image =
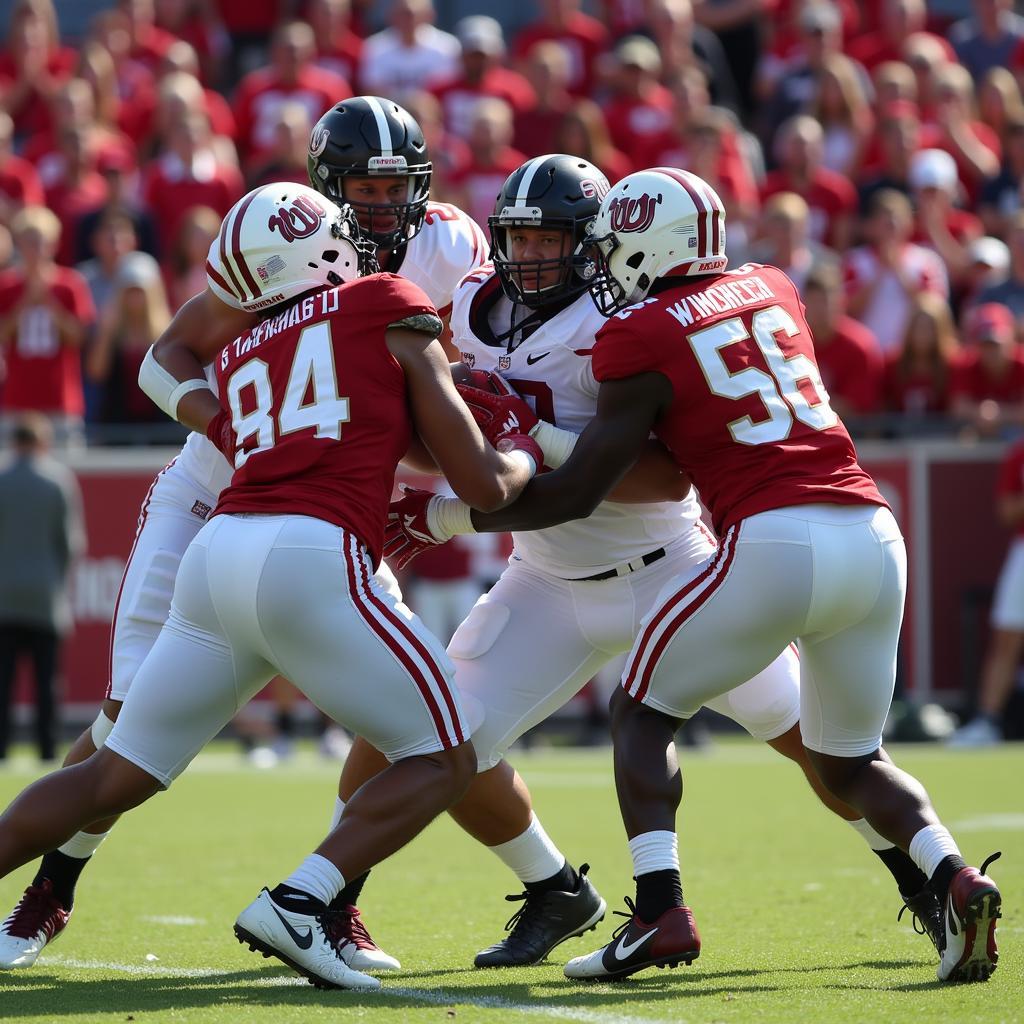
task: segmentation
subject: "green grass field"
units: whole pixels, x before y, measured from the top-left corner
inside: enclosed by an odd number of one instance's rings
[[[611,924],[559,948],[550,964],[519,972],[477,972],[470,967],[475,950],[497,938],[513,906],[501,899],[517,885],[500,863],[444,819],[373,874],[361,902],[374,935],[405,967],[374,994],[320,992],[237,944],[231,930],[235,915],[260,889],[288,873],[322,836],[330,813],[336,770],[309,752],[283,768],[261,773],[244,766],[232,746],[212,747],[173,788],[124,819],[82,879],[72,925],[31,971],[0,975],[0,1020],[59,1022],[305,1022],[311,1020],[505,1022],[778,1022],[1023,1021],[1024,1006],[1024,746],[953,754],[937,748],[898,748],[895,756],[924,780],[970,862],[1001,848],[1004,857],[991,869],[1004,894],[1000,967],[989,984],[950,988],[935,981],[933,951],[904,918],[898,925],[896,890],[879,862],[851,830],[819,808],[793,768],[762,746],[739,740],[719,743],[708,755],[683,752],[686,790],[680,828],[684,891],[702,930],[704,952],[691,968],[648,972],[623,983],[586,986],[564,980],[562,962],[607,940]],[[573,860],[592,863],[591,877],[613,909],[632,891],[628,857],[610,781],[610,751],[546,751],[517,758],[547,828]],[[34,761],[16,761],[0,773],[0,798],[5,804],[36,772]],[[4,914],[31,876],[27,868],[0,883],[0,910]]]

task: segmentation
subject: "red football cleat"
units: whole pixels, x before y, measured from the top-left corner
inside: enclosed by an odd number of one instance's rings
[[[984,873],[990,863],[1001,855],[996,853],[985,861],[980,870],[972,867],[963,867],[952,879],[943,910],[945,930],[945,942],[937,972],[939,980],[953,982],[986,981],[995,969],[998,959],[996,940],[996,921],[1001,915],[1001,895],[994,882]]]
[[[628,919],[613,934],[612,941],[602,948],[588,955],[569,960],[564,969],[565,976],[574,979],[601,980],[617,980],[653,966],[675,968],[681,962],[688,965],[699,956],[701,946],[699,934],[691,909],[684,906],[665,911],[652,923],[643,922],[637,915],[633,902],[627,897],[625,901],[631,913],[614,912]]]

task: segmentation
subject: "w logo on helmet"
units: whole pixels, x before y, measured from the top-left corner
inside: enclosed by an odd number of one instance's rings
[[[280,232],[285,241],[290,243],[298,239],[309,237],[316,232],[321,222],[326,216],[326,210],[319,202],[307,196],[299,196],[288,206],[280,208],[268,221],[268,230]]]
[[[637,232],[647,230],[652,224],[657,208],[663,201],[663,196],[660,192],[656,198],[646,193],[636,198],[624,197],[615,198],[609,208],[611,230],[617,233]]]

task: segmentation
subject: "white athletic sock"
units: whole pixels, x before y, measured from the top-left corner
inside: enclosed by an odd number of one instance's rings
[[[883,837],[863,818],[848,822],[851,828],[861,836],[873,851],[883,851],[893,848],[895,844]]]
[[[339,823],[347,803],[339,798],[341,797],[336,797],[334,808],[332,814],[329,832],[333,832]]]
[[[334,864],[322,856],[314,853],[306,857],[302,864],[287,878],[281,884],[303,891],[329,905],[345,886],[345,879]]]
[[[86,859],[90,857],[107,837],[109,832],[94,834],[80,831],[64,844],[58,848],[58,852],[70,857],[78,859]]]
[[[908,851],[911,858],[930,880],[941,860],[948,856],[961,856],[959,848],[950,833],[944,826],[938,824],[925,827],[915,834],[911,840]]]
[[[662,870],[679,870],[678,847],[677,833],[670,831],[654,831],[635,836],[628,844],[632,856],[634,868],[634,877]]]
[[[538,882],[549,878],[559,872],[566,863],[566,859],[550,839],[536,815],[532,813],[529,827],[517,837],[505,843],[490,848],[516,875],[524,883]]]

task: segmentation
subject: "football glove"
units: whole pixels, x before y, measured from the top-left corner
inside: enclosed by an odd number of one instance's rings
[[[425,490],[402,486],[403,497],[391,503],[385,528],[383,558],[400,570],[428,547],[441,545],[450,540],[454,533],[435,533],[430,524],[430,507],[444,500],[441,496]]]
[[[457,389],[489,442],[495,447],[502,438],[512,435],[526,435],[538,422],[538,418],[527,402],[505,384],[506,392],[496,393],[458,384]],[[500,380],[498,375],[491,376]]]

